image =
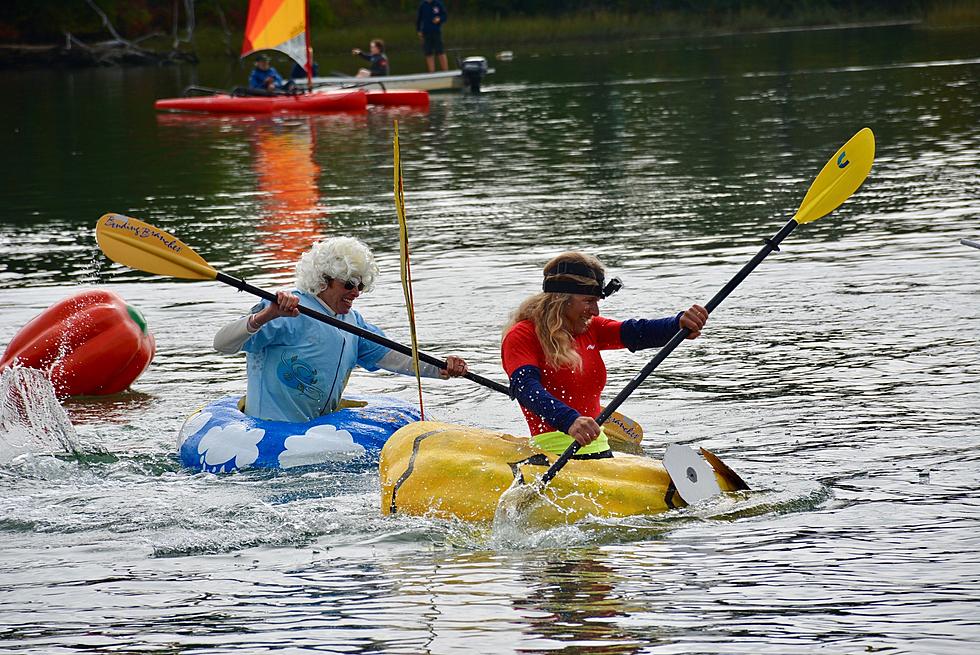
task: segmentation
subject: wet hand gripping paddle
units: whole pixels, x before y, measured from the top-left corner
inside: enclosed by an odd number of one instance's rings
[[[799,225],[813,222],[837,208],[857,190],[869,174],[874,159],[875,145],[874,135],[869,128],[863,128],[844,144],[823,167],[810,187],[795,215],[775,234],[765,241],[765,245],[705,306],[709,314],[795,229]],[[574,441],[542,476],[529,484],[522,484],[519,476],[501,497],[497,509],[497,519],[507,521],[509,517],[517,517],[540,497],[541,492],[575,454],[581,446]],[[605,408],[595,420],[601,425],[689,334],[690,330],[682,328],[670,340]],[[686,459],[680,463],[690,462]]]

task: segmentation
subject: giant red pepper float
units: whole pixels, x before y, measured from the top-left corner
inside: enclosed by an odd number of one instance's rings
[[[106,395],[123,391],[147,368],[155,353],[155,340],[139,310],[130,306],[116,293],[104,290],[92,290],[73,295],[55,304],[33,319],[18,332],[9,344],[0,362],[0,370],[16,364],[45,371],[59,396]]]

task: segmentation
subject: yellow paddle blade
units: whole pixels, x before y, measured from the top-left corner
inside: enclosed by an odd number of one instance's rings
[[[710,451],[701,446],[700,451],[702,455],[715,472],[724,491],[736,491],[749,489],[749,487],[740,476],[718,457]]]
[[[643,428],[638,422],[619,412],[614,412],[603,425],[603,429],[613,450],[636,454],[642,451],[640,447],[643,437]]]
[[[216,279],[217,271],[188,246],[175,237],[147,223],[115,213],[107,213],[100,218],[96,226],[96,239],[104,254],[114,261],[131,268],[155,274],[188,279]]]
[[[852,195],[863,182],[869,173],[874,159],[875,149],[875,138],[870,128],[863,128],[842,146],[826,164],[813,182],[794,217],[795,221],[800,224],[809,223],[833,211]]]

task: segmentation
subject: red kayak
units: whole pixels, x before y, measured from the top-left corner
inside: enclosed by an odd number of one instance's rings
[[[244,96],[218,95],[164,99],[155,101],[156,110],[233,114],[257,114],[290,112],[295,113],[306,113],[352,111],[365,111],[367,104],[367,95],[362,89],[347,89],[311,94],[265,96]]]
[[[368,105],[425,107],[429,107],[429,94],[426,90],[403,89],[394,89],[390,90],[370,90],[366,91]]]

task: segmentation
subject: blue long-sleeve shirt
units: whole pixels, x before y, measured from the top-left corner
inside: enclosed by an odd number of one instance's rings
[[[418,9],[416,25],[416,31],[425,33],[430,32],[439,32],[443,24],[447,21],[448,15],[445,7],[441,0],[422,0]],[[439,17],[439,22],[434,24],[433,20],[435,17]]]
[[[272,66],[264,71],[258,68],[254,68],[249,79],[249,87],[255,89],[266,89],[267,80],[271,78],[275,80],[275,88],[279,89],[283,87],[283,80],[279,73]]]

